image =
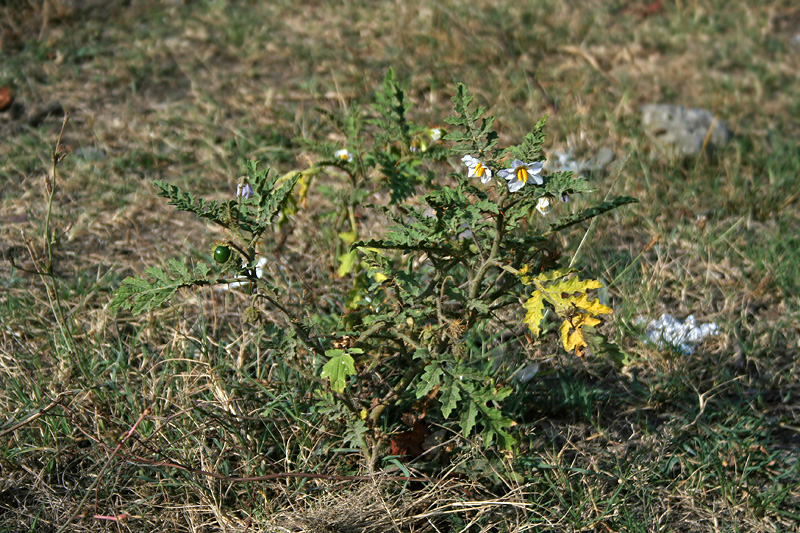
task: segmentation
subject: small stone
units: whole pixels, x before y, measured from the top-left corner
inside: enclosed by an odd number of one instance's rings
[[[703,147],[708,136],[708,142],[705,148],[709,152],[722,147],[731,139],[731,133],[727,125],[705,109],[688,109],[681,106],[658,104],[648,104],[641,107],[642,119],[642,126],[648,136],[657,146],[670,155],[689,156],[697,156],[703,151]]]
[[[536,376],[539,371],[540,366],[539,363],[534,362],[527,365],[516,373],[515,377],[513,378],[523,385],[529,382]]]
[[[596,154],[594,158],[594,162],[597,167],[604,169],[610,165],[614,160],[615,156],[613,150],[608,147],[601,147]]]

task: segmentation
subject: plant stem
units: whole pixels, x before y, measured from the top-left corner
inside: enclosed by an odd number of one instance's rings
[[[46,214],[43,233],[43,237],[47,258],[47,265],[48,273],[50,273],[52,268],[52,249],[51,247],[52,241],[50,233],[50,226],[53,202],[56,190],[57,170],[57,165],[60,160],[61,152],[61,143],[66,125],[69,119],[70,114],[65,112],[62,125],[56,145],[52,154],[53,171],[52,182],[50,183]]]
[[[53,274],[53,239],[51,233],[51,224],[52,210],[57,184],[57,166],[62,158],[62,140],[66,125],[69,119],[69,113],[65,113],[59,135],[54,149],[51,156],[52,162],[52,180],[49,184],[48,191],[47,208],[43,231],[43,244],[46,256],[45,264],[43,266],[37,260],[34,253],[28,248],[37,271],[45,287],[49,303],[61,333],[62,338],[67,345],[70,352],[74,351],[74,345],[70,329],[65,321],[55,276]],[[48,277],[52,283],[52,288],[47,282]]]
[[[381,415],[388,406],[391,401],[399,396],[421,372],[422,368],[420,365],[414,365],[409,368],[401,379],[384,397],[369,413],[369,418],[372,423],[376,424]]]
[[[256,296],[263,298],[278,309],[285,317],[289,322],[304,344],[310,348],[319,355],[324,355],[324,351],[318,343],[312,341],[311,337],[305,327],[301,323],[294,319],[287,309],[280,304],[277,300],[264,293],[260,293]]]
[[[483,261],[475,277],[471,282],[469,293],[469,299],[474,300],[477,296],[481,284],[489,268],[496,264],[495,257],[497,256],[503,236],[504,224],[504,216],[502,212],[496,217],[495,230],[495,234],[491,249],[488,256]]]

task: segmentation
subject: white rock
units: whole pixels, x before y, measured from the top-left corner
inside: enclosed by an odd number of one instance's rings
[[[642,126],[649,138],[657,145],[670,155],[693,156],[700,154],[707,136],[709,140],[705,150],[712,150],[720,148],[726,144],[731,138],[731,133],[727,125],[705,109],[688,109],[680,106],[655,104],[648,104],[641,107],[642,119]]]

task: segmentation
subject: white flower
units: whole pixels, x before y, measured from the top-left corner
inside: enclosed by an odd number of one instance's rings
[[[259,279],[263,277],[263,269],[267,262],[267,258],[263,257],[258,260],[255,266],[256,275]],[[222,290],[226,290],[247,285],[251,282],[248,281],[235,281],[227,284],[227,286],[222,286]]]
[[[442,130],[439,128],[433,128],[429,130],[429,134],[432,141],[434,142],[438,141],[442,138],[443,134]]]
[[[505,169],[498,172],[498,176],[504,179],[508,180],[509,191],[513,193],[521,189],[530,179],[539,186],[543,183],[543,178],[539,175],[542,171],[543,163],[541,162],[525,163],[520,160],[513,160],[511,168]]]
[[[547,197],[540,197],[537,203],[536,208],[542,215],[546,215],[549,211],[551,206],[550,201]]]
[[[466,154],[462,159],[462,161],[468,168],[468,178],[475,177],[479,177],[484,184],[490,182],[492,175],[492,171],[483,165],[479,160],[474,157]]]
[[[242,197],[246,199],[250,198],[254,192],[251,185],[248,183],[243,184],[239,184],[237,187],[237,191],[236,196],[238,197]]]
[[[337,159],[339,159],[343,161],[351,162],[353,159],[353,155],[346,149],[340,149],[335,152],[334,155]]]

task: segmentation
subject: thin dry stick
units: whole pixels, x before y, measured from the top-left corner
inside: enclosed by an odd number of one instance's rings
[[[701,154],[707,154],[707,148],[714,130],[717,123],[717,119],[715,116],[712,122],[708,129],[701,148]]]
[[[57,186],[57,166],[63,157],[63,147],[62,142],[63,136],[70,114],[65,111],[59,136],[52,154],[52,160],[53,166],[52,171],[53,177],[50,183],[46,182],[46,187],[48,190],[48,202],[43,233],[43,239],[48,259],[48,267],[52,262],[52,249],[50,245],[52,236],[50,235],[50,231],[53,201]]]
[[[65,523],[58,529],[56,533],[63,533],[66,529],[81,511],[85,503],[102,478],[105,472],[112,462],[126,440],[131,437],[136,430],[138,426],[151,411],[148,406],[129,431],[125,433],[107,461],[96,476],[95,480],[87,490],[84,496],[73,513]]]

